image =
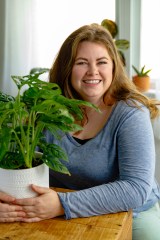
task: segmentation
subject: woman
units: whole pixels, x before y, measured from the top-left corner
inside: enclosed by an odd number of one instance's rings
[[[78,191],[63,193],[57,193],[50,189],[43,188],[36,186],[32,186],[34,190],[40,194],[38,198],[17,200],[12,199],[8,196],[1,198],[4,203],[7,199],[16,205],[9,206],[6,202],[4,213],[1,209],[1,221],[18,221],[31,222],[54,217],[64,214],[66,219],[92,216],[133,209],[134,216],[133,223],[133,239],[157,239],[160,235],[160,214],[158,210],[158,200],[160,197],[160,193],[154,178],[155,158],[154,138],[150,118],[154,118],[160,114],[156,105],[156,101],[149,99],[138,92],[126,74],[121,60],[111,36],[107,30],[96,24],[90,24],[82,27],[73,32],[64,42],[50,71],[50,82],[55,82],[61,87],[63,95],[69,98],[82,99],[90,102],[99,107],[101,113],[97,112],[93,109],[89,108],[84,109],[84,119],[82,123],[83,131],[75,132],[68,134],[61,134],[61,139],[53,139],[50,133],[47,134],[48,140],[57,144],[64,148],[69,157],[69,161],[66,165],[71,174],[71,176],[61,174],[50,171],[50,185],[53,186],[73,189]],[[154,220],[154,226],[150,227]],[[11,207],[15,208],[10,212]],[[1,202],[0,210],[3,204]]]

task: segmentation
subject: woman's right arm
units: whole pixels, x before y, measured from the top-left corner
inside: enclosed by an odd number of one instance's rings
[[[24,218],[25,214],[22,210],[22,207],[17,205],[12,204],[12,203],[15,199],[15,198],[8,195],[2,192],[0,192],[0,222],[13,222],[20,221],[23,216]]]

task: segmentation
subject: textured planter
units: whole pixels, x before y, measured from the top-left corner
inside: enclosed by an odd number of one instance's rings
[[[142,76],[144,77],[137,76],[133,76],[133,82],[136,86],[139,91],[144,92],[148,91],[150,88],[150,77],[148,76]]]
[[[0,191],[4,192],[17,198],[23,198],[34,197],[38,195],[32,190],[30,185],[33,184],[40,186],[47,187],[49,187],[49,169],[47,165],[46,167],[46,164],[39,165],[39,166],[27,169],[17,170],[4,169],[0,168]]]

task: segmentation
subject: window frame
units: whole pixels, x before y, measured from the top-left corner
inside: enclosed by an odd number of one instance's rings
[[[126,60],[126,70],[130,78],[132,77],[133,73],[132,65],[133,65],[139,68],[140,64],[140,45],[141,19],[141,0],[116,0],[116,20],[118,27],[119,31],[118,34],[118,38],[122,38],[126,39],[130,42],[130,46],[128,50],[124,52],[124,53]]]

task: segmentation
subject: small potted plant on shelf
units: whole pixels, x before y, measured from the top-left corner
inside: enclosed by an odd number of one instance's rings
[[[126,65],[125,57],[123,51],[128,49],[129,47],[129,41],[125,39],[116,39],[116,37],[118,33],[118,28],[117,24],[113,21],[108,19],[104,19],[103,21],[102,19],[101,25],[105,28],[111,33],[112,37],[115,41],[115,44],[121,57],[123,64]]]
[[[69,172],[62,162],[68,160],[67,155],[60,147],[54,144],[47,143],[45,135],[45,130],[49,130],[55,137],[59,137],[59,132],[69,132],[81,130],[83,128],[79,125],[75,124],[75,120],[82,120],[83,116],[81,107],[87,106],[97,108],[91,104],[85,101],[72,99],[69,99],[61,95],[61,91],[58,85],[40,80],[40,76],[43,72],[21,76],[11,76],[17,87],[18,92],[16,97],[0,92],[0,190],[17,197],[15,194],[17,192],[19,198],[23,197],[34,196],[34,194],[28,185],[32,183],[43,186],[49,186],[48,168],[67,174],[69,174]],[[33,174],[29,172],[32,171],[36,172],[38,176],[33,176],[33,181],[31,178]],[[42,150],[38,157],[36,153],[37,148]],[[47,172],[47,179],[40,174]],[[5,179],[6,172],[8,176],[6,180]],[[27,175],[24,180],[23,178],[27,172]],[[20,183],[24,183],[21,188]],[[41,179],[43,183],[39,183]],[[29,183],[25,182],[29,180]],[[11,175],[13,172],[14,176]],[[12,182],[16,181],[15,184]]]
[[[134,75],[132,79],[133,79],[133,82],[136,86],[139,91],[144,92],[148,91],[150,88],[150,76],[148,74],[151,70],[152,69],[146,70],[145,69],[145,65],[139,70],[134,66],[132,65],[133,68],[136,74],[137,75]]]

